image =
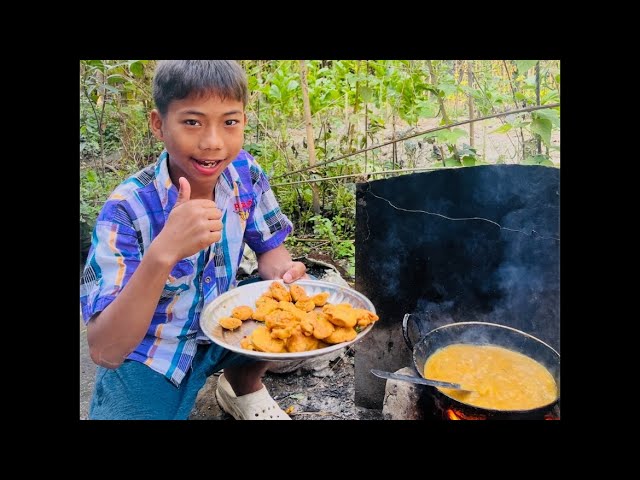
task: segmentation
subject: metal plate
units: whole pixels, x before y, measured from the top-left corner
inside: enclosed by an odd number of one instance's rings
[[[231,316],[232,309],[245,304],[255,310],[255,301],[268,290],[273,280],[256,282],[238,287],[225,293],[217,298],[205,308],[200,317],[200,326],[204,333],[215,343],[232,351],[257,359],[268,361],[282,361],[301,360],[315,357],[342,349],[362,339],[372,328],[374,323],[370,324],[358,334],[354,340],[333,345],[320,349],[302,352],[269,353],[247,350],[240,347],[240,342],[244,336],[249,335],[255,328],[265,324],[254,320],[247,320],[242,322],[242,326],[232,331],[222,328],[218,323],[219,319],[226,316]],[[303,286],[309,297],[325,291],[330,293],[327,303],[349,303],[355,308],[362,308],[375,313],[375,308],[369,299],[355,290],[332,283],[312,280],[300,280],[294,283]]]

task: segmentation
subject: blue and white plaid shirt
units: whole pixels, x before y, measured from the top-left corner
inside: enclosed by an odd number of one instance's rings
[[[216,297],[236,286],[236,272],[241,261],[245,242],[255,253],[262,253],[281,245],[292,230],[292,224],[282,212],[271,189],[265,173],[248,152],[243,150],[221,175],[215,189],[216,206],[222,211],[222,238],[208,249],[182,260],[175,265],[167,281],[147,332],[143,340],[127,358],[141,362],[170,379],[175,385],[179,385],[191,365],[198,343],[210,342],[199,327],[200,312]],[[144,253],[162,229],[170,212],[176,203],[178,190],[171,182],[167,165],[168,154],[164,150],[156,163],[140,171],[119,185],[107,200],[98,217],[81,283],[80,295],[83,319],[86,325],[93,316],[106,308],[124,287],[139,264]]]

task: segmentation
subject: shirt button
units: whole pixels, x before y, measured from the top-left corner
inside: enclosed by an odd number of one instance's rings
[[[211,281],[211,277],[207,276],[205,279],[205,281],[206,283],[210,283]]]

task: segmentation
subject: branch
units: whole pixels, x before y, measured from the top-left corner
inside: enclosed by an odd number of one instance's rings
[[[366,151],[372,150],[422,135],[433,132],[446,129],[457,126],[463,125],[468,123],[481,121],[493,118],[543,109],[559,107],[561,103],[555,103],[541,106],[534,106],[515,110],[507,111],[482,117],[480,117],[430,129],[380,144],[351,153],[330,159],[324,162],[316,164],[313,168],[317,168],[342,159],[360,154]],[[313,167],[307,167],[295,171],[275,176],[270,179],[271,180],[310,170]]]

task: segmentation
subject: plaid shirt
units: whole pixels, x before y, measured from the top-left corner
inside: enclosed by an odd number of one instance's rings
[[[144,363],[154,370],[164,375],[178,386],[191,365],[198,343],[210,343],[199,326],[200,312],[216,297],[236,286],[236,274],[241,261],[245,242],[255,253],[262,253],[281,245],[292,229],[292,224],[282,212],[271,189],[265,173],[248,152],[243,150],[221,175],[215,189],[215,201],[222,214],[223,227],[221,240],[210,247],[178,262],[174,267],[166,283],[144,339],[127,358]],[[167,167],[168,154],[164,150],[156,163],[140,171],[119,185],[109,197],[98,217],[81,283],[80,295],[83,319],[86,325],[92,317],[106,308],[123,288],[139,264],[144,253],[162,229],[177,199],[178,189],[172,184]]]

